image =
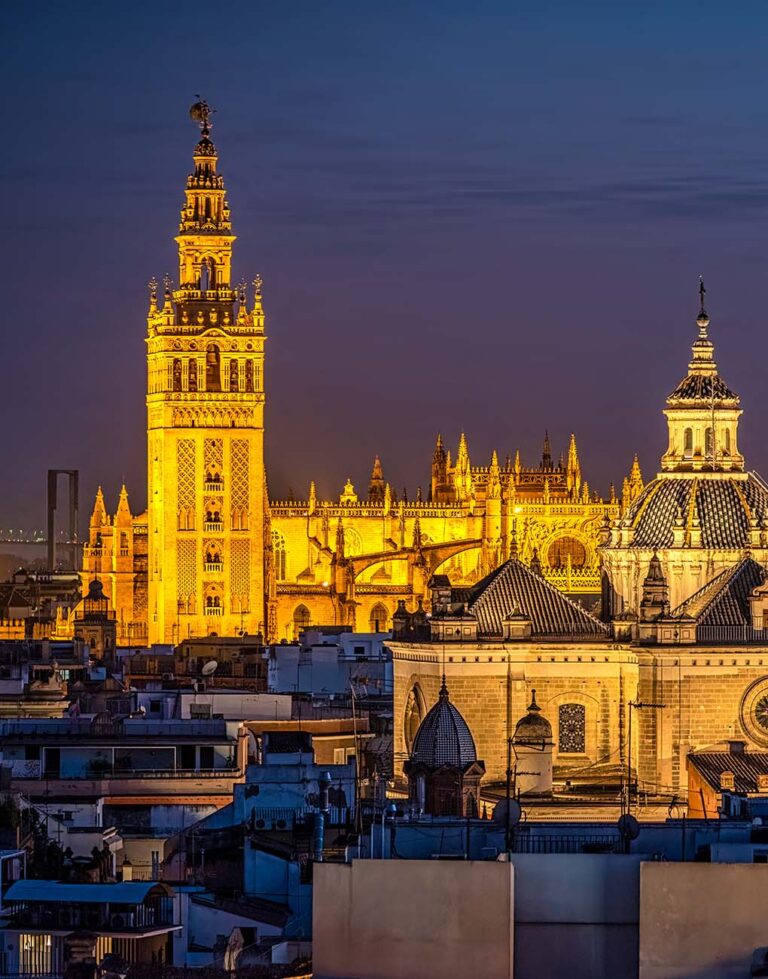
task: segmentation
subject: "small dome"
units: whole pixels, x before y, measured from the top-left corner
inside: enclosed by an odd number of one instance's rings
[[[541,713],[541,709],[536,702],[535,695],[535,689],[532,689],[532,700],[527,712],[518,722],[515,729],[514,739],[516,743],[552,741],[552,728],[550,723]]]
[[[430,710],[421,722],[415,737],[411,754],[411,761],[435,769],[444,766],[463,768],[477,761],[477,753],[473,737],[465,720],[457,708],[450,702],[444,678],[438,701]]]
[[[100,601],[104,600],[103,585],[100,579],[96,578],[89,583],[89,588],[87,598],[92,601]]]

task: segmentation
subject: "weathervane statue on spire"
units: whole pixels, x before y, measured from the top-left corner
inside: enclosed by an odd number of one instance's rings
[[[208,134],[212,125],[210,118],[215,111],[209,105],[198,93],[196,96],[197,100],[189,109],[190,118],[199,124],[201,131],[204,135]]]

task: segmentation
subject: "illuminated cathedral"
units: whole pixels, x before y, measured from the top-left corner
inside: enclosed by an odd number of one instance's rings
[[[202,129],[186,184],[178,232],[178,286],[166,277],[161,292],[153,279],[147,321],[147,511],[132,515],[125,486],[114,516],[109,516],[100,490],[92,513],[82,572],[84,583],[99,576],[117,615],[119,643],[175,643],[189,636],[259,634],[270,640],[292,640],[307,624],[347,625],[361,631],[386,631],[400,602],[410,609],[429,606],[429,581],[437,570],[469,586],[513,554],[536,567],[557,587],[593,606],[600,598],[598,547],[601,528],[627,510],[644,488],[636,459],[620,495],[601,500],[584,479],[573,435],[565,455],[555,460],[546,434],[539,464],[525,467],[518,452],[500,462],[496,452],[483,467],[472,463],[466,437],[462,433],[454,456],[437,436],[428,487],[410,500],[390,488],[377,456],[366,492],[358,494],[348,480],[337,499],[321,500],[310,480],[306,500],[268,500],[264,456],[264,350],[266,341],[261,279],[232,285],[232,221],[205,102],[193,108]]]
[[[84,585],[98,577],[115,615],[118,645],[177,642],[189,636],[261,634],[268,641],[293,640],[307,625],[342,625],[360,631],[393,631],[395,761],[409,757],[420,722],[439,698],[443,673],[491,778],[502,777],[514,722],[535,696],[552,725],[555,774],[610,780],[631,766],[648,792],[677,792],[684,788],[687,752],[727,737],[768,748],[768,485],[747,469],[738,442],[741,401],[717,371],[703,289],[688,370],[666,400],[668,440],[657,476],[645,486],[636,458],[620,492],[605,500],[590,491],[581,469],[575,437],[556,462],[547,437],[537,465],[524,466],[518,453],[477,466],[463,434],[453,455],[438,435],[426,488],[411,499],[392,490],[377,456],[366,492],[358,493],[348,479],[337,499],[321,499],[309,478],[306,500],[269,500],[264,462],[264,317],[260,279],[233,287],[231,265],[234,236],[205,103],[193,107],[202,128],[180,218],[178,286],[151,284],[147,332],[148,508],[142,515],[132,515],[125,486],[112,517],[99,490],[91,518],[82,574]]]

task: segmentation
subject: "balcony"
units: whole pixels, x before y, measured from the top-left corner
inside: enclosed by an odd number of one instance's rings
[[[206,616],[216,616],[220,617],[223,616],[223,608],[220,606],[205,606],[204,612]]]
[[[223,480],[219,479],[217,480],[206,480],[204,483],[204,491],[212,493],[220,494],[224,492],[224,485]]]
[[[6,894],[6,899],[10,921],[8,930],[38,931],[81,930],[98,933],[134,934],[163,932],[177,928],[173,913],[173,906],[170,889],[156,882],[134,883],[65,884],[53,881],[21,880],[11,885]]]
[[[212,533],[221,533],[223,530],[223,521],[211,520],[213,521],[206,521],[204,524],[204,531]]]
[[[204,562],[204,571],[208,573],[218,573],[222,572],[223,567],[223,563],[220,561],[213,561],[209,562]]]

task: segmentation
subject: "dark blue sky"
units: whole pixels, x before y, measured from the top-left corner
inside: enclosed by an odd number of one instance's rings
[[[5,3],[0,14],[4,43],[2,188],[3,466],[0,526],[42,524],[45,470],[50,466],[81,468],[87,507],[97,482],[103,482],[112,506],[123,474],[136,509],[145,505],[144,333],[148,278],[175,270],[174,235],[196,132],[186,113],[197,91],[217,107],[214,132],[237,231],[236,276],[263,274],[268,318],[268,461],[273,495],[302,494],[313,477],[322,493],[337,493],[348,474],[363,491],[375,451],[395,487],[425,485],[436,431],[453,446],[464,427],[474,462],[520,447],[525,461],[536,459],[547,426],[557,452],[575,429],[587,478],[602,492],[623,476],[636,449],[648,477],[664,447],[663,399],[684,372],[694,331],[698,273],[704,273],[720,369],[745,405],[742,444],[751,468],[766,468],[765,298],[768,245],[768,7],[763,3],[463,2],[75,3]]]

